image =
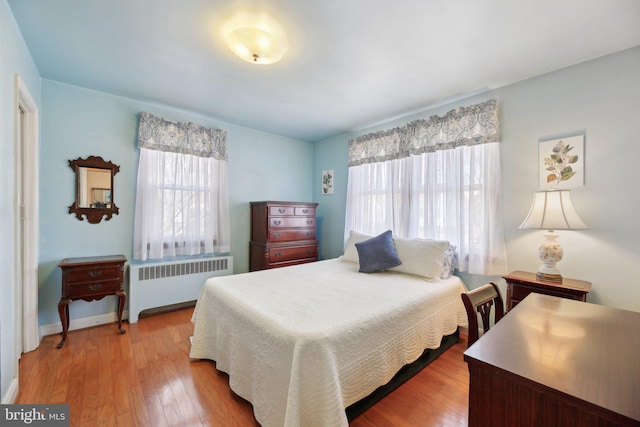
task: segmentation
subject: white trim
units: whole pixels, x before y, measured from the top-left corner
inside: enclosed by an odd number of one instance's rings
[[[22,242],[24,255],[23,264],[19,266],[19,259],[15,260],[15,271],[24,268],[15,277],[22,277],[23,286],[16,290],[16,304],[15,333],[16,355],[16,376],[17,374],[17,362],[22,352],[32,351],[38,347],[40,339],[38,328],[38,180],[39,151],[38,144],[39,111],[36,103],[19,75],[14,74],[14,132],[16,155],[22,152],[21,159],[15,157],[17,174],[22,167],[25,171],[14,179],[22,181],[24,197],[24,241]],[[24,109],[24,135],[20,139],[20,129],[19,108]],[[17,225],[21,208],[16,205],[15,210],[17,214],[15,220]],[[22,159],[26,160],[18,167],[17,163]],[[17,193],[14,199],[16,203],[18,199]],[[18,242],[14,242],[14,247],[18,246]],[[14,240],[20,237],[14,235]]]
[[[0,403],[5,404],[13,404],[15,401],[17,397],[19,388],[18,387],[19,383],[17,378],[13,378],[10,384],[6,393],[2,398],[0,402]]]
[[[117,322],[118,320],[116,311],[93,316],[89,316],[70,320],[69,331],[77,330],[95,326]],[[59,320],[57,322],[40,326],[40,335],[44,336],[57,334],[62,332],[62,326]],[[123,319],[128,318],[128,310],[123,311]],[[118,329],[114,326],[114,334]]]

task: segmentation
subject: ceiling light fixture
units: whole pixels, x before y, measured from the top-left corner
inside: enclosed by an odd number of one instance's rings
[[[245,28],[234,29],[229,35],[229,46],[235,54],[245,61],[257,64],[271,64],[276,62],[282,57],[282,53],[278,51],[277,46],[275,46],[272,35],[268,32],[257,28]]]
[[[245,12],[237,14],[228,21],[221,29],[222,34],[229,48],[240,58],[247,62],[260,65],[272,64],[278,62],[284,55],[288,48],[287,38],[280,25],[268,15],[264,13],[256,14],[250,14]]]

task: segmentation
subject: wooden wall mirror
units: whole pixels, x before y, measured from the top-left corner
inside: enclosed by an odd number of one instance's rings
[[[111,162],[107,162],[100,157],[90,156],[86,159],[79,158],[75,160],[69,160],[69,166],[74,170],[76,177],[76,194],[75,201],[69,208],[69,214],[74,213],[79,220],[84,220],[83,215],[87,218],[88,222],[93,224],[100,223],[104,216],[107,221],[111,219],[112,215],[119,213],[119,208],[115,205],[114,198],[114,176],[119,171],[119,167]]]

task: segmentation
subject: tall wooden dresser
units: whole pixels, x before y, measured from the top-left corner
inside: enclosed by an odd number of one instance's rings
[[[317,203],[264,201],[250,203],[251,211],[250,271],[281,267],[310,262],[318,261],[318,242],[316,238],[316,213]]]

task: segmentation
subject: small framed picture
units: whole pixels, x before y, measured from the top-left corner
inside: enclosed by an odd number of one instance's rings
[[[584,185],[584,135],[578,135],[565,138],[543,141],[539,143],[539,185],[540,189],[565,189]]]
[[[322,194],[328,195],[329,194],[333,194],[334,192],[334,170],[323,170],[322,173]]]

